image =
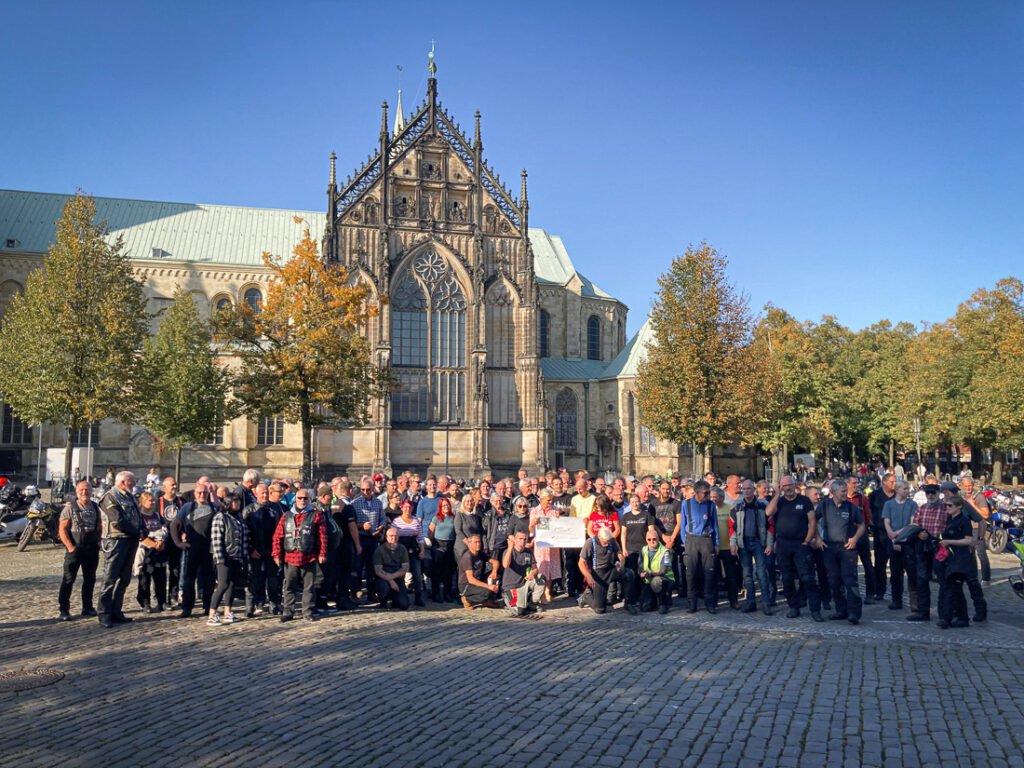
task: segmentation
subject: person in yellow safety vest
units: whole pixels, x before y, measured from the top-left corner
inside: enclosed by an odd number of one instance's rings
[[[657,603],[659,614],[667,614],[672,604],[671,595],[678,581],[673,567],[672,552],[661,541],[657,531],[649,530],[646,535],[646,545],[642,549],[637,567],[643,585],[641,595],[641,611],[653,611]]]

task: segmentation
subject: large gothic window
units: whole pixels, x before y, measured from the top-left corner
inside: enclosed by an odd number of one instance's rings
[[[550,317],[548,312],[542,309],[538,314],[538,345],[539,357],[549,357],[549,331]]]
[[[400,423],[457,423],[465,413],[466,301],[450,265],[439,254],[429,252],[420,255],[396,279],[392,297],[392,361],[399,387],[393,397],[393,422]]]
[[[555,415],[555,448],[561,450],[577,450],[577,396],[569,389],[564,389],[559,394],[556,400]]]
[[[587,359],[592,360],[601,360],[600,320],[596,315],[592,315],[588,320],[587,325]]]
[[[504,282],[498,281],[486,293],[486,313],[487,361],[488,421],[491,426],[519,426],[522,422],[519,395],[515,371],[515,346],[514,301],[512,293]]]
[[[488,291],[486,297],[486,312],[488,365],[493,368],[514,368],[515,328],[513,320],[513,300],[507,285],[499,280]]]

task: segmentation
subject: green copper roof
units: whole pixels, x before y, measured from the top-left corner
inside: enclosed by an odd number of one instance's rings
[[[541,358],[542,373],[546,381],[574,381],[593,380],[602,378],[608,363],[604,361],[586,360],[578,358]]]
[[[600,378],[626,378],[638,376],[639,366],[646,355],[648,344],[654,341],[654,332],[649,318],[639,330],[627,343],[620,352],[608,365]]]
[[[576,270],[560,237],[549,235],[544,229],[530,227],[528,231],[529,238],[533,249],[535,274],[539,283],[546,283],[566,286],[574,276],[578,276],[582,284],[581,295],[596,298],[614,298],[598,287]]]
[[[326,222],[325,212],[288,210],[96,197],[97,216],[107,221],[112,239],[123,236],[127,253],[131,259],[260,267],[264,250],[276,255],[289,255],[307,225],[315,239],[322,235]],[[44,253],[53,241],[55,224],[68,197],[62,194],[0,190],[0,249],[5,248],[8,240],[17,242],[9,250]],[[535,258],[535,270],[538,282],[565,286],[575,277],[579,278],[583,297],[614,299],[576,270],[560,238],[538,228],[530,228],[529,235]],[[295,223],[295,217],[303,218],[304,223]]]
[[[132,259],[246,266],[262,266],[262,254],[265,250],[277,255],[289,255],[307,225],[315,238],[320,238],[325,226],[326,213],[314,212],[96,197],[97,216],[107,222],[112,240],[121,235],[124,239],[126,252]],[[0,190],[0,249],[11,240],[18,241],[11,250],[45,252],[54,239],[54,229],[68,195]],[[295,223],[294,217],[302,217],[305,223]]]

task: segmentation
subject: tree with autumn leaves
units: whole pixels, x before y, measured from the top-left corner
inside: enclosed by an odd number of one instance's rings
[[[97,221],[93,197],[79,193],[69,198],[56,225],[55,239],[43,261],[43,266],[28,276],[25,292],[13,298],[0,327],[0,388],[4,400],[21,419],[32,424],[53,423],[66,426],[65,478],[70,477],[75,432],[110,417],[130,422],[135,412],[137,387],[140,380],[139,351],[147,334],[148,318],[142,284],[134,274],[120,238],[111,241],[105,221]]]
[[[740,386],[735,373],[750,336],[750,317],[746,299],[726,279],[727,258],[704,242],[674,260],[667,273],[659,279],[655,304],[650,314],[655,340],[649,347],[640,368],[637,395],[642,421],[656,434],[680,444],[692,444],[705,453],[705,465],[709,460],[709,449],[737,435],[742,417],[749,411],[744,402],[745,389]]]
[[[371,358],[369,344],[361,329],[378,308],[369,303],[365,287],[348,285],[345,269],[324,263],[307,228],[301,241],[295,246],[292,258],[287,260],[265,253],[262,258],[271,275],[264,302],[255,308],[244,302],[214,316],[215,338],[237,357],[233,370],[233,395],[244,413],[254,419],[277,416],[302,425],[302,478],[311,478],[313,427],[337,427],[364,423],[371,400],[387,391],[389,378]]]
[[[995,450],[993,474],[999,478],[1003,451],[1024,448],[1024,286],[1017,278],[1000,281],[994,289],[980,289],[946,322],[924,327],[919,333],[912,324],[882,320],[855,333],[829,315],[817,322],[799,321],[780,308],[768,304],[760,318],[751,319],[744,298],[726,278],[727,258],[704,242],[675,260],[660,280],[651,317],[655,339],[640,370],[637,392],[643,423],[661,437],[705,451],[717,443],[738,442],[772,452],[776,472],[785,470],[791,450],[799,448],[827,456],[835,449],[852,461],[881,453],[892,466],[898,448],[914,449],[914,418],[921,423],[923,449],[970,444],[975,465],[979,463],[980,447]]]

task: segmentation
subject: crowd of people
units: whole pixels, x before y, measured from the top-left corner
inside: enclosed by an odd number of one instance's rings
[[[549,472],[543,477],[485,478],[470,484],[447,477],[362,475],[356,484],[343,476],[314,486],[266,477],[250,468],[235,487],[218,486],[204,476],[182,495],[173,476],[162,479],[158,491],[137,492],[132,472],[111,473],[112,487],[97,504],[87,479],[75,484],[76,497],[60,513],[59,534],[66,551],[58,604],[60,620],[71,620],[71,593],[81,570],[81,616],[96,616],[105,628],[132,621],[124,613],[124,595],[135,582],[134,597],[144,613],[177,610],[183,619],[195,615],[198,602],[209,626],[235,622],[234,603],[244,601],[244,617],[271,613],[282,621],[307,620],[367,605],[403,610],[433,602],[504,610],[517,618],[542,611],[544,605],[566,596],[582,609],[602,613],[621,603],[626,612],[671,611],[676,597],[690,613],[728,609],[772,615],[778,610],[780,585],[788,619],[798,619],[805,607],[814,621],[860,622],[863,605],[888,599],[890,610],[904,610],[904,590],[909,598],[908,621],[928,622],[932,615],[931,584],[936,581],[938,627],[966,627],[987,617],[983,588],[992,578],[984,546],[988,505],[968,477],[959,485],[926,477],[913,496],[908,481],[884,472],[878,490],[862,494],[862,480],[832,478],[822,488],[787,474],[776,486],[731,474],[720,486],[712,473],[698,479],[620,476],[610,483],[586,473]],[[536,541],[538,523],[545,517],[581,518],[579,548],[555,548]],[[99,570],[98,611],[93,599]],[[966,586],[974,609],[968,617]],[[148,488],[160,480],[151,470]]]

